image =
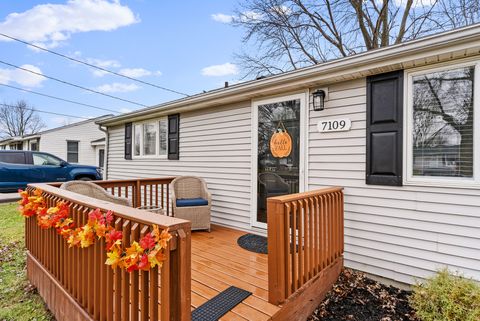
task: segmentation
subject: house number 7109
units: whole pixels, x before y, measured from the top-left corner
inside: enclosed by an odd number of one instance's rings
[[[328,119],[319,121],[318,125],[317,126],[319,132],[328,132],[345,131],[349,131],[351,128],[351,120],[347,118],[344,118],[340,119]]]

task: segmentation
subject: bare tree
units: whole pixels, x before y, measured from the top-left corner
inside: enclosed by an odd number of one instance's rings
[[[23,100],[19,100],[14,105],[10,104],[6,104],[0,108],[0,134],[4,137],[23,136],[36,133],[46,127],[45,125],[33,107],[29,106],[27,102]]]
[[[246,30],[243,41],[252,44],[253,50],[243,52],[237,55],[245,76],[256,76],[273,74],[323,62],[335,58],[348,56],[362,51],[375,49],[417,38],[430,34],[475,23],[480,21],[480,0],[241,0],[233,20],[233,24]]]

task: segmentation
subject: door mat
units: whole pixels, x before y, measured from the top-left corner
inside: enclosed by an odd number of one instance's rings
[[[217,321],[224,315],[232,309],[239,304],[245,299],[252,294],[251,292],[232,286],[227,289],[214,297],[197,308],[192,312],[192,321]]]
[[[237,243],[242,248],[252,252],[263,254],[268,254],[268,250],[267,239],[266,237],[248,233],[238,238]]]

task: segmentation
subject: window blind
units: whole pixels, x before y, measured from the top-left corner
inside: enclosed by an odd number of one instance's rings
[[[421,176],[473,177],[473,105],[474,67],[465,67],[420,75],[413,77],[413,176]]]
[[[67,141],[67,161],[73,163],[78,163],[78,143],[79,145],[78,141]]]

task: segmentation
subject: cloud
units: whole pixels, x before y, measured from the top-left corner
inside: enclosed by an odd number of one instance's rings
[[[121,65],[118,61],[114,60],[105,60],[94,58],[89,58],[85,59],[85,61],[90,64],[95,66],[100,67],[105,69],[116,68],[120,67]],[[108,72],[97,69],[91,69],[91,70],[94,76],[98,77],[102,77],[107,74],[108,74]]]
[[[232,15],[228,15],[221,13],[217,13],[219,14],[213,14],[211,15],[212,19],[218,22],[225,23],[231,23],[235,18],[236,17]]]
[[[80,121],[85,120],[83,119],[74,117],[60,116],[54,116],[56,117],[52,117],[51,120],[57,126],[53,126],[50,128],[52,128],[69,125],[74,123],[78,123]]]
[[[37,5],[26,11],[19,13],[12,13],[7,16],[4,21],[0,22],[0,31],[5,34],[31,42],[37,45],[52,48],[67,40],[75,33],[94,31],[110,31],[139,22],[139,20],[130,9],[129,7],[121,5],[119,1],[97,0],[70,0],[65,4],[45,4]],[[9,41],[8,38],[0,37],[0,40]]]
[[[438,2],[438,0],[414,0],[412,4],[412,8],[416,8],[423,7],[427,8],[432,6]],[[408,0],[394,0],[395,5],[399,7],[406,7]],[[383,5],[383,1],[381,0],[376,0],[376,2],[380,7]]]
[[[163,74],[159,71],[154,72],[141,68],[124,68],[120,70],[119,69],[119,73],[125,76],[135,78],[139,78],[147,76],[155,75],[159,76]]]
[[[122,75],[129,77],[135,78],[139,78],[147,76],[161,76],[163,72],[159,71],[153,71],[142,68],[124,68],[117,70],[115,70],[123,66],[119,61],[112,59],[85,58],[84,59],[82,52],[76,50],[73,54],[78,60],[84,61],[92,65],[109,70],[114,71]],[[92,74],[97,77],[102,77],[108,74],[108,72],[93,68],[91,68]]]
[[[271,9],[276,13],[280,15],[290,15],[292,12],[292,10],[288,7],[284,5],[279,5],[281,6],[276,6]],[[259,19],[262,15],[257,13],[253,13],[259,16],[258,17]]]
[[[263,14],[252,11],[244,11],[237,16],[233,15],[229,15],[221,13],[211,15],[212,19],[218,22],[224,23],[241,22],[245,22],[259,20],[263,17]],[[292,11],[285,6],[279,6],[274,9],[279,13],[284,14],[288,14]],[[396,0],[401,1],[403,0]]]
[[[121,108],[120,111],[120,113],[128,113],[132,112],[132,110],[127,108]]]
[[[207,67],[203,68],[201,72],[203,76],[220,76],[235,75],[239,73],[238,67],[234,64],[230,63],[226,63],[224,64],[218,65],[214,65]]]
[[[120,67],[121,65],[118,61],[114,60],[105,60],[94,58],[88,58],[85,60],[89,63],[98,67],[107,68],[116,67]]]
[[[140,87],[135,84],[131,83],[129,84],[119,83],[114,83],[110,84],[105,84],[97,87],[94,89],[103,93],[110,93],[127,92],[131,92],[139,89]]]
[[[44,77],[30,73],[26,71],[18,69],[0,69],[0,83],[4,84],[15,83],[19,84],[26,87],[36,87],[40,86],[42,82],[46,80]],[[35,66],[29,64],[25,64],[20,67],[42,74],[41,69]]]

